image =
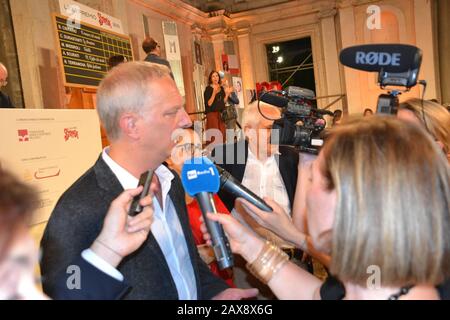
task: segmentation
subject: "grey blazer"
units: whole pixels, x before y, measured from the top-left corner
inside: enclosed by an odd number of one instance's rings
[[[76,260],[84,249],[89,248],[100,232],[104,218],[110,203],[124,190],[116,177],[100,156],[96,164],[75,182],[61,197],[52,213],[44,234],[41,244],[43,251],[43,257],[41,263],[44,290],[50,297],[59,295],[57,291],[61,286],[58,282],[62,279],[59,275],[67,269],[71,262]],[[154,236],[150,233],[148,238],[141,248],[123,260],[118,269],[124,276],[131,289],[121,297],[127,299],[174,300],[178,299],[177,290],[164,256]],[[175,172],[175,178],[172,182],[172,187],[169,193],[178,215],[186,240],[195,276],[199,299],[209,299],[229,287],[224,282],[213,275],[207,266],[198,255],[189,223],[185,201],[185,194],[178,176]]]

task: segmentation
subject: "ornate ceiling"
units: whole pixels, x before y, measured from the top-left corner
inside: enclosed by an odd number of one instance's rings
[[[227,13],[236,13],[254,9],[261,8],[273,5],[288,2],[291,0],[224,0],[220,1],[214,0],[180,0],[204,12],[209,13],[220,10],[226,10]]]

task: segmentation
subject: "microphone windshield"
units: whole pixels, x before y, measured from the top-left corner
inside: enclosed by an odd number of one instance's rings
[[[283,108],[287,107],[289,101],[290,100],[286,98],[269,92],[263,95],[262,95],[260,100],[264,102],[280,108]]]
[[[220,186],[220,177],[216,167],[210,159],[206,158],[193,158],[186,161],[183,166],[181,174],[182,183],[185,190],[192,198],[197,194],[203,192],[218,193]]]
[[[345,66],[359,70],[370,72],[380,72],[382,69],[384,72],[395,73],[400,73],[419,68],[421,63],[422,56],[422,52],[419,48],[410,45],[394,44],[372,44],[368,45],[354,46],[342,50],[340,54],[340,62]]]

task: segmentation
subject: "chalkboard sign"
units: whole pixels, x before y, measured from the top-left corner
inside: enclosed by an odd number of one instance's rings
[[[129,37],[94,27],[85,23],[79,23],[80,28],[76,28],[66,21],[69,19],[63,16],[55,15],[54,20],[61,65],[64,71],[64,85],[71,87],[96,88],[105,75],[108,71],[108,60],[111,56],[118,55],[123,55],[129,61],[133,60],[131,41]]]

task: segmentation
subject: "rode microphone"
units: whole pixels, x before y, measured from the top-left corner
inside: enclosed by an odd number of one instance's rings
[[[217,212],[213,195],[219,191],[220,183],[219,173],[212,161],[207,158],[194,158],[186,161],[182,169],[181,176],[183,185],[186,192],[192,197],[196,198],[200,206],[204,220],[211,237],[213,250],[220,270],[222,270],[233,266],[233,256],[229,242],[221,224],[215,221],[208,219],[206,215],[209,212],[217,215]]]
[[[342,50],[340,54],[340,62],[345,66],[359,70],[370,72],[376,72],[401,73],[420,68],[421,61],[422,59],[422,52],[419,48],[410,45],[394,44],[371,44],[367,45],[355,46]]]
[[[220,189],[228,192],[237,198],[243,198],[257,207],[262,210],[268,212],[272,212],[273,210],[266,202],[244,186],[228,172],[222,168],[216,165],[216,167],[220,175]]]

